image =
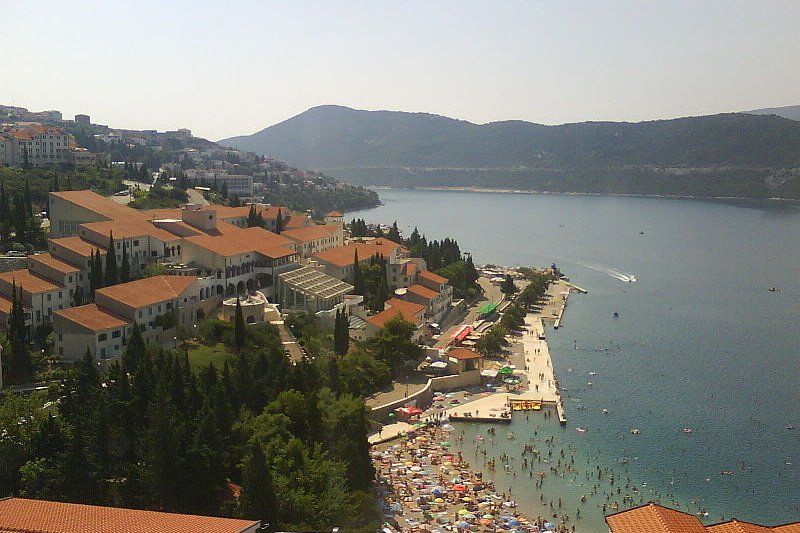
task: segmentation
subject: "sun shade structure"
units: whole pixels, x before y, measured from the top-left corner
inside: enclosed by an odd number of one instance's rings
[[[309,267],[303,267],[284,273],[278,275],[285,308],[294,309],[302,309],[312,311],[329,310],[343,301],[345,295],[349,293],[355,288],[351,285],[330,276],[320,270]]]

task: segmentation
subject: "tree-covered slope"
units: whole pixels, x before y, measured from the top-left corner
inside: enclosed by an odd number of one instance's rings
[[[634,123],[595,122],[547,126],[521,121],[506,121],[480,125],[429,114],[380,111],[362,111],[336,106],[321,106],[249,136],[226,139],[219,143],[277,157],[299,166],[322,169],[355,182],[404,186],[474,186],[583,192],[653,194],[738,195],[769,196],[783,189],[796,189],[794,169],[800,168],[800,122],[775,116],[735,113]],[[684,183],[688,180],[706,180],[702,183]]]

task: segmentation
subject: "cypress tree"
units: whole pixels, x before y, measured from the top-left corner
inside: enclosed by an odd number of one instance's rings
[[[118,272],[115,249],[115,245],[113,236],[113,232],[110,232],[109,241],[109,248],[106,255],[105,276],[105,285],[110,286],[115,285],[118,281]]]
[[[349,324],[347,316],[345,312],[337,310],[334,329],[334,347],[337,355],[341,356],[346,354],[349,348]]]
[[[276,234],[280,234],[283,230],[283,219],[281,211],[279,209],[276,219],[276,228],[275,232]]]
[[[101,255],[99,250],[96,250],[94,257],[94,267],[93,271],[94,279],[94,290],[104,287],[104,279],[102,262]]]
[[[237,300],[235,313],[234,330],[234,342],[236,350],[240,350],[244,347],[246,336],[246,330],[239,298],[237,295]]]
[[[354,290],[354,294],[360,295],[364,296],[364,283],[359,260],[358,256],[358,252],[357,247],[354,254],[353,271],[353,277],[352,275]]]
[[[4,222],[6,221],[10,221],[10,211],[9,200],[4,187],[4,182],[0,182],[0,221]]]
[[[33,217],[33,212],[30,187],[28,178],[26,179],[24,189],[24,199],[27,217]]]
[[[123,240],[122,247],[122,259],[119,277],[120,282],[124,283],[130,281],[130,265],[126,242]]]
[[[122,363],[125,370],[131,372],[136,370],[140,361],[144,358],[146,348],[146,344],[142,335],[141,330],[138,324],[135,321],[131,329],[131,333],[122,356]]]

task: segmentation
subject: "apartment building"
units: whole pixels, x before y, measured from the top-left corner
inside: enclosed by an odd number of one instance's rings
[[[122,354],[124,347],[123,339],[129,335],[133,326],[139,327],[145,339],[161,344],[168,343],[174,338],[175,327],[189,327],[196,323],[196,308],[199,301],[198,282],[196,277],[160,275],[99,289],[95,293],[95,303],[57,311],[53,323],[56,351],[64,360],[73,361],[82,358],[88,349],[96,359],[105,361],[114,359]]]
[[[315,254],[334,248],[342,246],[344,238],[343,229],[339,224],[332,224],[316,225],[292,229],[288,229],[282,232],[281,236],[293,241],[301,261],[305,261]]]
[[[1,163],[11,166],[23,166],[26,162],[32,167],[42,167],[71,162],[70,143],[70,136],[62,128],[37,124],[22,126],[16,126],[8,128],[0,134],[2,138],[0,149]]]
[[[374,257],[383,257],[389,264],[398,263],[407,251],[403,246],[385,239],[375,239],[368,242],[357,242],[315,253],[311,257],[325,267],[325,271],[329,276],[352,283],[353,268],[356,252],[360,264],[366,264]]]

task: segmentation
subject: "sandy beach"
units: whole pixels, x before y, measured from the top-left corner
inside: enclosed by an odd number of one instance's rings
[[[541,307],[526,316],[524,328],[517,334],[508,337],[512,347],[503,357],[487,362],[487,368],[507,366],[514,369],[513,378],[516,383],[502,385],[494,392],[474,388],[470,391],[436,395],[433,404],[414,420],[386,425],[369,439],[373,446],[373,457],[386,504],[386,514],[392,518],[394,528],[404,531],[448,531],[459,530],[482,531],[514,530],[535,532],[542,531],[575,531],[568,527],[568,516],[556,512],[546,517],[525,517],[514,512],[516,504],[510,491],[499,491],[490,483],[485,483],[483,467],[495,471],[498,458],[505,463],[502,468],[511,469],[511,458],[504,456],[487,458],[489,451],[484,447],[476,456],[483,455],[481,469],[474,469],[460,455],[449,450],[463,440],[463,433],[454,435],[449,420],[468,420],[491,423],[509,421],[512,415],[511,400],[537,400],[546,405],[539,416],[548,417],[557,413],[561,419],[564,411],[544,332],[544,321],[561,319],[570,286],[562,281],[551,284]],[[493,442],[495,428],[490,426],[486,437],[479,437],[479,448],[485,438]],[[523,455],[533,452],[533,447],[524,446]]]

